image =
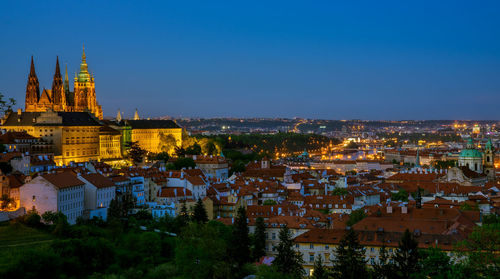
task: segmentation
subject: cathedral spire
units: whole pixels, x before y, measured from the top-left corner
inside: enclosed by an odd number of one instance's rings
[[[136,108],[134,116],[134,120],[140,120],[140,119],[137,108]]]
[[[121,122],[122,118],[121,114],[120,109],[118,109],[117,116],[116,115],[116,120],[117,122]]]
[[[59,61],[58,59],[58,55],[56,58],[56,66],[55,73],[54,77],[61,77],[61,79],[62,79],[60,71]]]
[[[82,46],[83,50],[82,55],[82,62],[86,63],[86,58],[84,44]]]
[[[36,75],[33,56],[31,56],[31,60],[30,71],[28,78],[26,89],[25,106],[25,110],[28,111],[35,111],[36,109],[37,104],[40,97],[39,81]]]
[[[33,56],[31,56],[31,63],[30,72],[29,76],[32,77],[36,77],[36,75],[34,63]]]
[[[69,91],[69,80],[67,68],[67,63],[65,66],[65,71],[64,88],[65,93],[68,97]]]
[[[86,58],[85,49],[83,45],[82,60],[80,67],[80,71],[78,75],[78,81],[81,82],[86,82],[90,81],[90,76],[88,72],[88,66],[86,60]]]
[[[66,101],[62,76],[60,71],[60,67],[58,57],[56,59],[56,67],[52,85],[52,99],[54,107],[53,108],[54,110],[59,111],[63,110],[66,104]]]

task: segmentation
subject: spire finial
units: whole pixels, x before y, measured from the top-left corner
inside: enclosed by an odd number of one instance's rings
[[[31,57],[30,75],[31,76],[36,76],[34,63],[33,54]]]
[[[116,115],[116,120],[119,122],[121,122],[122,118],[121,114],[120,109],[118,109],[117,116]]]
[[[67,64],[66,62],[65,67],[65,81],[69,81],[68,75]]]
[[[138,113],[138,109],[136,108],[134,116],[134,120],[140,120],[139,114]]]
[[[56,56],[56,63],[55,76],[60,76],[60,68],[59,63],[58,56]]]

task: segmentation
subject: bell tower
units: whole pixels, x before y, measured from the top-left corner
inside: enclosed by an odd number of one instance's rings
[[[86,60],[86,56],[84,47],[83,46],[82,61],[80,67],[80,71],[76,77],[74,81],[74,111],[89,111],[94,114],[97,118],[102,119],[102,108],[97,102],[95,90],[95,86],[94,77],[88,71],[88,66]]]
[[[491,139],[489,139],[485,146],[484,155],[484,172],[490,181],[496,179],[494,161],[494,148]]]

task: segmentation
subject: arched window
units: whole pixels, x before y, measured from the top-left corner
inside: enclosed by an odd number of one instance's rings
[[[486,159],[487,162],[490,162],[490,156],[487,156]]]

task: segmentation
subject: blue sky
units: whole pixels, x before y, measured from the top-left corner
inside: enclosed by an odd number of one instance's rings
[[[500,1],[201,1],[69,1],[65,3],[46,1],[11,1],[2,3],[0,10],[0,92],[9,97],[15,97],[23,107],[30,57],[34,54],[37,73],[42,87],[50,88],[57,54],[62,65],[67,64],[71,79],[78,69],[84,42],[90,71],[95,74],[97,99],[103,107],[105,116],[114,116],[119,107],[129,118],[137,107],[142,116],[233,117],[301,117],[331,119],[499,119],[500,89]]]

